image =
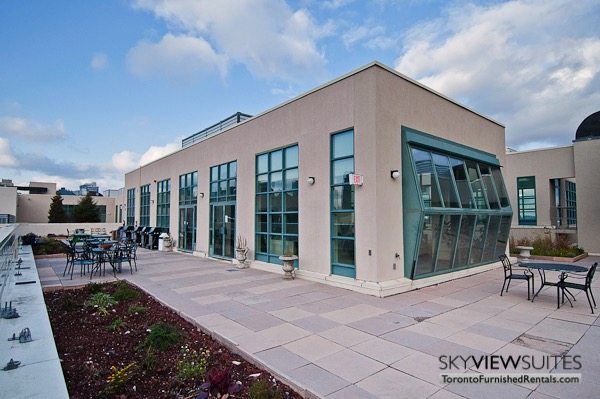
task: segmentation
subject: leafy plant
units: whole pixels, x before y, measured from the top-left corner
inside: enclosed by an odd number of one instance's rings
[[[71,297],[67,297],[63,300],[61,309],[67,312],[70,312],[74,310],[78,307],[77,301],[75,300]]]
[[[102,285],[98,283],[94,282],[90,282],[88,285],[90,293],[93,294],[94,294],[98,293],[102,291]]]
[[[67,215],[64,209],[62,196],[59,194],[57,194],[53,197],[52,197],[48,215],[48,223],[63,223],[67,222]]]
[[[207,364],[211,353],[207,350],[198,351],[191,349],[186,345],[184,345],[181,350],[181,357],[177,365],[178,377],[183,380],[192,380],[203,376],[206,371]]]
[[[140,362],[140,366],[143,370],[148,371],[152,371],[156,369],[158,365],[158,359],[154,350],[152,347],[148,347],[142,358]]]
[[[258,380],[249,387],[248,396],[249,399],[283,399],[283,394],[278,390],[276,386],[271,384],[265,380]]]
[[[86,196],[81,199],[77,205],[75,205],[73,210],[75,222],[90,223],[96,223],[100,222],[100,212],[99,208],[92,198],[89,192]]]
[[[525,238],[516,240],[511,237],[510,244],[510,253],[518,253],[517,246],[527,246],[534,247],[530,254],[541,256],[566,257],[575,257],[584,253],[584,249],[571,245],[567,238],[561,235],[557,235],[554,240],[548,236],[539,236],[533,239]]]
[[[125,328],[126,324],[121,318],[116,318],[107,326],[108,330],[113,331],[113,332],[121,329]]]
[[[180,342],[182,338],[181,334],[177,328],[171,325],[160,322],[150,327],[150,332],[138,347],[141,348],[146,348],[150,347],[162,351],[167,349],[171,346]]]
[[[240,235],[237,236],[236,245],[236,249],[246,249],[247,247],[247,239]]]
[[[108,315],[109,313],[108,309],[118,303],[111,295],[103,292],[99,292],[90,296],[90,298],[85,302],[85,306],[93,307],[97,309],[97,313],[101,315]]]
[[[134,365],[136,363],[131,363],[123,368],[119,368],[115,366],[111,366],[111,374],[108,376],[107,381],[108,387],[110,391],[115,392],[119,390],[123,385],[130,377],[130,370]]]
[[[126,282],[121,280],[116,283],[116,289],[112,296],[118,301],[121,301],[133,299],[137,298],[140,294],[134,289]]]
[[[38,236],[33,233],[29,233],[20,237],[23,245],[32,245],[36,243],[37,237]]]
[[[142,305],[138,305],[134,304],[134,305],[129,306],[128,310],[128,314],[132,315],[133,314],[140,314],[145,313],[146,309],[147,308]]]

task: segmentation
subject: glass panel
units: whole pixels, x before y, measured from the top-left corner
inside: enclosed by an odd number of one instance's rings
[[[230,163],[229,164],[229,178],[233,178],[237,177],[237,162],[235,161]]]
[[[285,233],[288,234],[298,234],[298,214],[296,213],[292,213],[290,214],[285,214]]]
[[[415,272],[415,275],[419,275],[433,272],[434,251],[436,250],[439,235],[441,231],[441,223],[444,216],[438,215],[424,215],[423,226]]]
[[[282,172],[274,172],[276,173],[271,173],[270,178],[271,176],[270,190],[273,191],[281,191],[283,188],[282,176]]]
[[[213,254],[218,256],[222,256],[223,252],[223,246],[224,238],[223,234],[224,220],[224,214],[222,206],[215,206],[213,212],[213,232],[214,236],[213,245]]]
[[[225,197],[227,194],[227,180],[223,180],[225,181],[220,181],[219,186],[219,194],[220,200],[224,200],[225,199],[221,197]]]
[[[267,215],[265,214],[257,214],[256,217],[256,232],[266,233],[268,232],[267,227],[268,229],[267,219]]]
[[[218,180],[218,168],[216,167],[211,167],[211,181],[215,181]]]
[[[335,263],[354,265],[355,261],[354,240],[352,239],[338,239],[334,238],[332,241],[332,262]]]
[[[432,154],[433,161],[435,166],[441,193],[445,207],[456,208],[460,208],[460,204],[453,184],[449,164],[448,157],[433,153]]]
[[[463,215],[462,217],[458,244],[454,267],[456,268],[465,266],[468,264],[469,256],[469,251],[470,247],[476,218],[475,215]]]
[[[502,208],[506,208],[510,206],[510,204],[508,196],[500,168],[496,167],[492,167],[492,174],[498,194],[500,198],[500,205]]]
[[[230,179],[229,182],[228,186],[229,188],[229,193],[230,199],[236,199],[234,198],[230,198],[236,196],[237,188],[237,179]]]
[[[349,210],[354,209],[354,186],[345,185],[341,186],[332,187],[332,210],[342,210],[347,209]]]
[[[497,237],[496,245],[495,254],[494,258],[497,259],[500,255],[505,254],[507,247],[510,229],[511,220],[511,216],[503,216],[501,219],[500,225]]]
[[[342,157],[350,156],[354,156],[354,138],[353,131],[346,132],[337,134],[332,137],[332,145],[333,147],[332,152],[332,156],[334,159]]]
[[[268,174],[257,175],[257,186],[256,191],[259,192],[267,192],[268,190]]]
[[[285,149],[285,167],[288,168],[297,167],[298,165],[298,146],[294,146]]]
[[[193,172],[192,175],[192,180],[191,184],[195,186],[197,186],[198,180],[197,176],[197,172]]]
[[[333,214],[333,222],[332,235],[339,237],[354,237],[355,232],[354,225],[355,227],[354,212],[338,212]]]
[[[272,214],[270,215],[271,223],[271,233],[281,233],[283,232],[282,227],[282,215],[280,214]]]
[[[333,180],[332,184],[349,184],[349,177],[348,175],[354,171],[354,163],[353,158],[348,158],[346,159],[338,160],[332,162],[332,166]]]
[[[256,237],[256,244],[257,252],[268,253],[267,240],[268,236],[260,234],[262,235],[257,234]]]
[[[455,246],[458,235],[461,217],[460,215],[446,215],[444,218],[444,222],[442,228],[442,234],[437,254],[436,272],[451,269],[453,265]]]
[[[226,179],[228,178],[227,165],[228,164],[223,164],[219,166],[219,179],[221,180]]]
[[[483,184],[484,189],[486,193],[489,204],[491,209],[500,209],[500,203],[498,198],[494,187],[492,178],[491,169],[489,165],[479,164],[479,169],[481,173]]]
[[[267,194],[256,195],[256,212],[267,212]]]
[[[425,207],[442,207],[443,205],[440,194],[439,194],[433,173],[433,168],[430,153],[416,148],[412,148],[412,152],[418,179],[422,200]]]
[[[211,199],[216,199],[218,194],[218,183],[211,183],[211,187],[210,196]]]
[[[270,171],[278,170],[282,169],[282,150],[278,150],[270,153],[270,162],[271,160],[270,167]]]
[[[284,252],[285,254],[289,254],[298,255],[298,237],[296,236],[284,236],[285,245],[284,248]]]
[[[269,253],[275,257],[279,256],[283,254],[283,239],[281,235],[270,235],[269,238]]]
[[[264,173],[268,172],[268,154],[262,154],[257,157],[257,174]]]
[[[234,256],[235,238],[235,205],[225,205],[225,230],[224,234],[225,236],[224,251],[223,255],[226,257],[233,258]]]
[[[272,212],[281,212],[282,210],[282,194],[281,192],[277,192],[269,195],[270,197],[270,207],[269,211]]]
[[[287,212],[298,211],[298,191],[290,191],[284,193],[285,203],[285,211]]]
[[[462,208],[474,208],[474,204],[469,186],[468,180],[465,167],[463,160],[456,159],[454,158],[450,158],[450,162],[453,174],[457,187],[461,201]]]
[[[297,168],[295,169],[291,169],[286,171],[285,174],[285,190],[299,189],[298,188],[298,170]]]
[[[477,170],[477,165],[474,161],[467,160],[466,163],[468,174],[469,179],[471,186],[472,191],[475,199],[475,203],[478,209],[488,209],[487,203],[484,196],[483,189],[478,171]]]
[[[469,264],[477,264],[482,262],[482,258],[484,245],[485,236],[487,229],[488,216],[477,216],[477,220],[474,231],[470,259]]]
[[[497,260],[495,256],[495,250],[497,234],[500,221],[500,216],[494,215],[490,217],[484,249],[482,262],[489,262]]]

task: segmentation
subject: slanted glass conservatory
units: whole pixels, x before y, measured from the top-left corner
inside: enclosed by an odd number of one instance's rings
[[[512,210],[498,161],[494,155],[404,127],[402,132],[404,227],[405,275],[413,280],[498,261],[498,256],[505,253],[512,217]]]

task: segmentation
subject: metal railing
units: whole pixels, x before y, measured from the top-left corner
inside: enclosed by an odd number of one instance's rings
[[[577,211],[576,206],[558,206],[550,208],[550,216],[551,224],[555,227],[559,229],[577,229]]]
[[[6,287],[8,286],[13,275],[12,272],[16,263],[18,255],[18,238],[16,234],[16,226],[6,226],[1,228],[0,229],[0,304],[2,304],[3,295]]]
[[[250,115],[239,112],[237,112],[231,116],[209,127],[182,140],[182,148],[185,148],[196,143],[204,140],[215,135],[232,126],[253,117]]]

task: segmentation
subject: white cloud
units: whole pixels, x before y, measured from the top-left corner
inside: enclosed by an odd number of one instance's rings
[[[337,9],[343,7],[350,4],[351,3],[355,1],[353,0],[330,0],[326,1],[322,1],[322,5],[324,8],[333,9]]]
[[[175,142],[169,143],[163,146],[152,146],[142,154],[126,150],[116,153],[112,157],[112,167],[117,170],[123,173],[128,172],[142,165],[147,164],[164,156],[174,152],[181,148],[181,144],[180,140]]]
[[[600,37],[596,17],[600,12],[600,3],[588,0],[572,2],[558,0],[546,1],[514,1],[483,7],[471,5],[449,9],[446,17],[417,26],[405,37],[403,53],[396,62],[397,70],[492,117],[507,125],[507,144],[518,147],[524,146],[529,142],[560,144],[571,141],[578,124],[589,114],[597,110],[600,102]]]
[[[284,0],[266,0],[246,1],[224,0],[217,2],[210,0],[183,0],[175,2],[166,0],[136,0],[134,7],[151,12],[168,23],[171,37],[194,39],[185,42],[185,47],[192,47],[195,51],[179,49],[182,52],[198,54],[201,42],[205,53],[211,48],[212,52],[207,62],[212,62],[220,72],[225,66],[235,63],[242,64],[255,76],[269,80],[281,79],[291,81],[301,80],[298,76],[313,76],[324,71],[325,58],[317,46],[317,40],[330,33],[331,25],[317,26],[308,11],[304,9],[292,10]],[[148,70],[156,72],[165,69],[177,71],[184,66],[177,57],[172,65],[169,60],[138,55],[146,64],[157,63],[158,67],[147,66]],[[143,49],[147,51],[153,48],[148,42]],[[138,45],[133,51],[141,52]]]
[[[7,117],[0,117],[0,134],[12,135],[30,139],[62,139],[66,136],[63,122],[60,120],[56,121],[53,125],[49,125],[19,117],[5,116]]]
[[[106,54],[102,53],[94,53],[90,62],[90,66],[95,70],[101,70],[105,69],[108,65],[108,58]]]
[[[386,35],[386,30],[384,26],[378,25],[364,24],[366,25],[356,26],[343,33],[341,37],[343,43],[346,48],[350,48],[358,43],[362,43],[362,45],[372,50],[387,50],[393,47],[397,44],[397,39]]]
[[[13,155],[11,150],[9,141],[7,139],[0,137],[0,167],[10,167],[15,166],[17,162]]]
[[[214,50],[208,42],[201,38],[190,36],[175,36],[168,33],[157,43],[142,41],[129,51],[127,61],[130,71],[136,75],[144,77],[160,74],[174,80],[185,82],[193,81],[204,73],[214,70],[219,71],[221,75],[225,75],[227,66],[227,60],[225,56],[216,54]]]

